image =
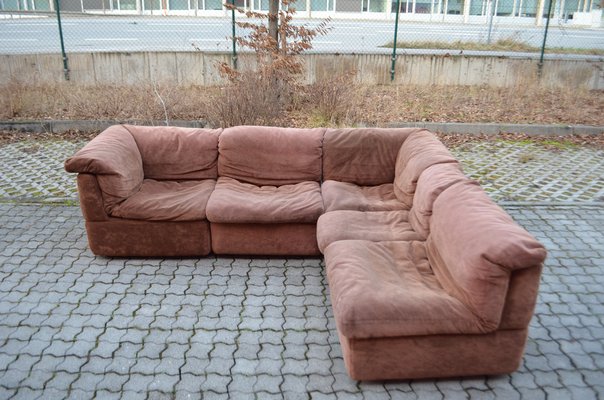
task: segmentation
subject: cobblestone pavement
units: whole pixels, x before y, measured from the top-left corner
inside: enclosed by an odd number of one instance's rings
[[[80,209],[64,205],[26,204],[19,200],[75,200],[75,178],[62,172],[62,161],[83,144],[63,141],[22,142],[0,146],[0,255],[0,399],[100,399],[245,398],[330,399],[449,398],[558,399],[604,399],[604,202],[604,151],[571,146],[556,152],[531,143],[484,142],[453,148],[467,174],[479,180],[497,201],[570,202],[566,205],[505,205],[509,213],[546,245],[548,252],[536,314],[532,321],[523,366],[516,372],[506,376],[359,384],[346,376],[321,259],[229,258],[172,259],[109,259],[95,256],[88,250]]]
[[[498,201],[560,201],[567,202],[604,201],[604,151],[578,146],[563,146],[558,149],[528,142],[489,141],[466,144],[452,148],[452,152],[463,163],[465,173],[479,181],[492,198]],[[56,200],[77,199],[75,176],[63,172],[63,161],[86,143],[54,140],[24,141],[0,146],[0,199]]]
[[[518,372],[506,376],[385,383],[356,383],[347,377],[335,328],[321,259],[249,259],[215,258],[159,260],[98,258],[89,253],[79,209],[65,206],[0,204],[0,399],[126,398],[135,399],[208,398],[369,399],[407,398],[604,399],[604,207],[594,206],[572,207],[507,207],[512,216],[540,239],[549,249],[537,310],[532,323],[524,363]]]

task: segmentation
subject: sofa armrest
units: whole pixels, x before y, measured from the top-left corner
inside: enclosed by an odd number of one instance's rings
[[[82,213],[86,221],[103,221],[108,219],[108,216],[104,209],[102,194],[96,176],[92,174],[80,173],[77,177],[77,181],[78,191]]]
[[[480,320],[486,333],[500,327],[504,308],[509,304],[514,309],[531,310],[523,313],[522,321],[526,321],[526,314],[532,313],[536,292],[536,284],[514,286],[520,282],[512,281],[511,277],[526,269],[532,269],[534,274],[539,272],[538,266],[542,265],[546,257],[546,250],[537,240],[521,227],[502,209],[489,198],[479,185],[472,181],[466,180],[454,184],[443,191],[434,202],[432,216],[430,220],[430,234],[426,243],[430,263],[439,282],[448,293],[465,303]],[[538,276],[532,276],[533,281]]]
[[[543,265],[542,264],[514,271],[511,274],[499,328],[504,330],[515,329],[524,329],[528,326],[533,315],[537,300],[539,287]]]
[[[137,145],[132,135],[124,126],[118,125],[108,128],[90,142],[73,156],[66,160],[65,165],[66,171],[71,172],[96,175],[103,200],[105,212],[110,215],[113,207],[139,190],[144,177],[142,158]]]

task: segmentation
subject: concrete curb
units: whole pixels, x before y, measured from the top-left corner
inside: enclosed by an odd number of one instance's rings
[[[445,123],[423,122],[410,122],[408,123],[394,123],[386,124],[386,127],[396,128],[403,127],[419,127],[446,134],[480,134],[495,135],[501,133],[523,133],[529,135],[550,135],[554,136],[571,135],[596,135],[604,133],[604,126],[574,125],[552,125],[481,123]],[[165,125],[165,121],[126,121],[104,120],[30,120],[28,121],[0,121],[0,130],[9,130],[24,131],[34,133],[63,133],[71,130],[82,131],[101,131],[112,125],[126,123],[137,125],[144,125],[161,126]],[[202,128],[206,126],[206,121],[171,120],[169,125],[183,127]]]
[[[555,125],[533,124],[511,124],[489,123],[449,123],[418,122],[414,123],[394,123],[386,125],[389,127],[416,127],[425,128],[429,130],[447,134],[479,134],[494,135],[502,133],[523,133],[531,136],[536,135],[550,135],[554,136],[571,135],[596,135],[604,133],[604,126],[574,125]]]
[[[161,126],[166,125],[164,121],[128,121],[106,120],[29,120],[27,121],[0,121],[0,130],[12,130],[35,133],[63,133],[69,131],[101,131],[113,125],[122,124]],[[169,125],[173,126],[197,128],[201,128],[207,126],[204,121],[171,120]]]

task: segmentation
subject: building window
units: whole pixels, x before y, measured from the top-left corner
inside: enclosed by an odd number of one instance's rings
[[[314,11],[333,11],[333,0],[311,0],[311,10]]]
[[[189,8],[188,0],[169,0],[169,9],[172,10],[188,10]]]

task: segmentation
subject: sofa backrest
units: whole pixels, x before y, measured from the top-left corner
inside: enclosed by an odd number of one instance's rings
[[[418,128],[358,128],[353,129],[327,129],[323,144],[323,180],[333,180],[352,183],[359,185],[377,185],[393,182],[394,178],[395,163],[399,149],[404,141],[410,134],[422,130]]]
[[[444,163],[459,163],[441,142],[430,132],[426,130],[422,130],[409,135],[400,148],[397,157],[395,167],[394,188],[394,192],[398,200],[410,208],[412,204],[417,182],[422,172],[427,168],[432,165]]]
[[[321,128],[313,129],[305,129],[251,126],[240,126],[225,129],[219,137],[218,175],[223,176],[258,185],[278,185],[294,184],[304,181],[321,181],[321,171],[322,143],[325,129]]]
[[[519,273],[525,269],[540,268],[546,256],[545,248],[527,232],[513,221],[511,217],[491,200],[477,183],[472,181],[464,181],[455,184],[444,190],[434,202],[432,216],[430,222],[430,234],[426,242],[428,257],[433,270],[439,282],[448,293],[463,302],[477,317],[485,333],[499,328],[508,293],[511,289],[510,282],[511,275]],[[516,304],[514,309],[532,313],[537,291],[535,287],[522,301],[528,302],[528,307]],[[531,318],[523,317],[517,320],[526,321]],[[538,281],[531,284],[538,285]]]
[[[144,176],[141,155],[134,139],[128,130],[124,126],[116,125],[110,127],[93,139],[73,156],[66,160],[65,165],[66,171],[71,172],[95,174],[102,194],[105,211],[110,214],[116,205],[138,191],[143,181]]]
[[[420,174],[413,199],[413,204],[409,213],[409,221],[414,230],[426,239],[430,231],[430,221],[432,214],[434,201],[443,191],[454,184],[468,179],[463,173],[458,163],[445,163],[443,164],[436,164],[427,168]]]
[[[130,132],[136,143],[141,154],[145,178],[160,180],[190,180],[217,179],[218,138],[222,129],[205,129],[170,127],[155,127],[126,125],[123,127]]]

